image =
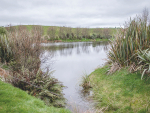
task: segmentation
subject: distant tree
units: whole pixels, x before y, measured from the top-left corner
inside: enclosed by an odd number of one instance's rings
[[[72,30],[71,27],[66,27],[66,34],[67,38],[71,37]]]
[[[64,38],[63,37],[63,27],[59,27],[59,29],[58,34],[60,39]]]
[[[94,28],[93,31],[94,34],[95,32],[98,36],[99,34],[102,35],[102,31],[103,33],[102,28]]]
[[[105,38],[109,38],[110,36],[110,29],[108,28],[104,28],[103,30],[103,34]]]
[[[83,38],[87,38],[90,34],[89,33],[89,29],[87,28],[82,28],[82,32],[81,33]]]
[[[34,37],[38,37],[39,39],[39,41],[44,34],[44,30],[42,26],[38,25],[34,25],[33,27],[32,25],[32,35],[33,33]],[[24,26],[25,27],[21,26],[20,29],[21,30],[25,30],[28,29]]]
[[[75,34],[77,37],[78,38],[80,38],[81,34],[81,28],[80,27],[76,27],[75,31],[76,29]]]
[[[63,29],[62,32],[63,30],[62,35],[63,40],[64,39],[68,38],[66,37],[67,31],[67,27],[63,26],[62,29]]]
[[[47,34],[50,38],[50,40],[54,40],[55,38],[56,32],[56,28],[52,26],[51,28],[50,26],[47,32]]]

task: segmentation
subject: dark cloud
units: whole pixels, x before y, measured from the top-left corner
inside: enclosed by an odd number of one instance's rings
[[[1,0],[0,3],[0,25],[4,26],[10,24],[10,23],[15,25],[22,24],[30,24],[51,25],[64,26],[79,27],[77,26],[84,27],[113,27],[123,25],[123,24],[127,19],[136,15],[137,14],[141,13],[142,11],[145,7],[149,8],[150,7],[149,0],[96,0],[73,0],[75,1],[67,0]]]

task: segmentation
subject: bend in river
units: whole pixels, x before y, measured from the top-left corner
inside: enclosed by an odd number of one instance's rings
[[[71,111],[75,105],[76,107],[77,105],[77,109],[81,109],[83,111],[88,110],[93,107],[92,106],[92,105],[86,98],[87,95],[83,94],[81,90],[82,89],[79,85],[82,77],[85,73],[88,74],[89,74],[93,71],[99,66],[102,66],[106,61],[107,57],[106,53],[108,50],[108,42],[72,42],[70,43],[46,43],[41,44],[47,49],[41,54],[43,54],[42,56],[50,54],[51,55],[53,55],[53,57],[49,57],[47,58],[45,63],[44,61],[41,65],[42,69],[43,68],[47,66],[51,69],[52,66],[55,71],[53,75],[53,76],[63,83],[64,86],[68,86],[63,91],[65,97],[68,101],[67,100],[68,106],[66,107],[70,109]],[[53,66],[48,65],[51,64],[53,63]],[[54,64],[53,62],[51,61],[54,61]]]

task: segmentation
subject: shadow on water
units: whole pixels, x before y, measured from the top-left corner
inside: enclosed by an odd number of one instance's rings
[[[97,66],[101,66],[107,61],[103,60],[108,58],[107,57],[106,53],[108,50],[109,46],[108,42],[72,42],[68,43],[43,43],[42,45],[44,49],[43,51],[44,51],[42,55],[51,54],[52,56],[52,53],[54,57],[49,59],[46,59],[46,62],[41,64],[41,68],[43,68],[48,64],[50,64],[50,62],[55,61],[54,65],[53,63],[53,68],[55,69],[55,73],[52,75],[60,81],[63,82],[64,86],[68,86],[63,91],[65,97],[68,101],[67,104],[69,105],[65,106],[70,109],[72,111],[74,111],[74,109],[78,110],[78,112],[82,111],[83,112],[85,111],[93,108],[93,104],[91,104],[92,102],[88,97],[92,95],[92,92],[90,91],[86,91],[88,92],[83,91],[81,87],[79,86],[83,73],[89,74],[97,68]],[[52,66],[48,67],[51,68],[51,67]]]

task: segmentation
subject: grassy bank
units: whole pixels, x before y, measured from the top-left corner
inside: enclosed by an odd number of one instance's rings
[[[27,30],[33,33],[36,30],[38,30],[41,36],[41,39],[45,41],[50,41],[63,40],[64,42],[69,40],[69,42],[73,40],[74,41],[83,41],[85,39],[91,40],[108,39],[112,38],[116,32],[118,28],[85,28],[75,27],[77,28],[68,27],[62,26],[64,27],[54,26],[47,26],[31,25],[17,25],[19,26],[14,26],[4,27],[6,28],[8,32],[10,32],[22,29],[23,30]]]
[[[43,104],[45,103],[39,99],[36,98],[27,94],[26,92],[14,87],[9,84],[5,83],[0,80],[0,113],[71,113],[67,110],[62,108],[49,107]]]
[[[98,41],[109,41],[109,39],[93,39],[95,40],[91,39],[87,39],[83,38],[80,40],[81,39],[76,39],[70,40],[72,39],[61,40],[49,41],[52,42],[85,42]]]
[[[56,35],[58,35],[58,32],[60,28],[59,26],[42,26],[44,31],[44,35],[47,35],[47,32],[50,27],[54,27],[56,29]],[[89,28],[89,32],[90,32],[90,34],[92,34],[98,32],[98,30],[100,31],[103,31],[105,28]],[[109,28],[110,30],[110,34],[113,35],[114,33],[116,33],[116,29],[120,29],[120,28]],[[33,26],[36,26],[36,25],[23,25],[23,26],[26,26],[28,30],[29,29],[29,30],[32,30]],[[77,26],[76,28],[71,28],[71,30],[72,32],[75,32],[77,28],[79,29],[82,30],[83,28],[78,28]],[[97,29],[99,29],[97,30]]]
[[[149,113],[150,111],[150,79],[146,80],[141,80],[141,74],[139,73],[128,73],[127,69],[125,68],[121,69],[120,71],[116,71],[116,72],[110,75],[107,75],[106,73],[109,68],[107,67],[109,66],[104,66],[104,67],[97,69],[89,76],[90,78],[90,82],[93,88],[94,95],[93,97],[95,101],[96,99],[96,107],[99,109],[103,109],[103,111],[110,113],[114,112],[117,113]]]
[[[61,40],[64,42],[83,42],[96,41],[109,41],[109,39],[93,39],[95,40],[90,39],[86,39],[82,38],[80,41],[79,39],[73,40],[68,39],[66,40]]]
[[[41,56],[43,50],[40,45],[41,43],[41,37],[42,35],[40,31],[41,29],[34,28],[32,32],[32,34],[29,30],[22,28],[24,27],[21,27],[17,30],[11,30],[11,32],[0,32],[0,62],[3,66],[4,64],[9,68],[8,72],[1,68],[0,69],[0,75],[2,75],[6,80],[6,82],[10,83],[14,86],[19,88],[27,92],[31,95],[35,97],[39,98],[44,101],[47,106],[64,107],[65,107],[65,104],[66,100],[62,92],[64,87],[62,83],[57,80],[56,78],[52,77],[50,72],[47,68],[47,72],[43,72],[41,68],[40,69],[40,64],[45,61],[41,59],[40,58],[40,54]],[[6,30],[2,27],[0,31],[4,31]],[[51,56],[49,56],[44,56],[44,58],[47,58]],[[16,103],[13,100],[12,103]],[[0,96],[1,99],[3,97],[1,96]],[[9,99],[13,99],[12,97]]]

